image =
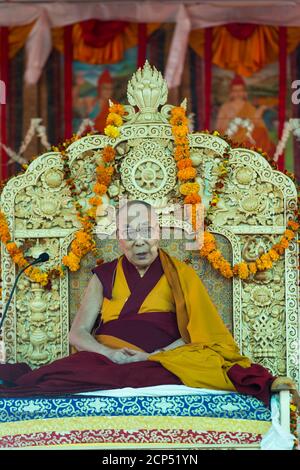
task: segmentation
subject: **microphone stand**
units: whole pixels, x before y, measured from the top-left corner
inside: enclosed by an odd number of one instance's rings
[[[14,292],[19,278],[24,271],[29,267],[35,264],[46,261],[49,259],[49,255],[46,253],[42,253],[39,257],[32,262],[21,270],[18,274],[16,278],[8,300],[6,304],[5,309],[0,322],[0,333],[1,335],[2,328],[8,309]],[[6,380],[4,380],[0,378],[0,385],[4,385],[8,387],[12,387],[15,385],[11,382]]]
[[[0,333],[1,335],[2,326],[4,322],[10,303],[17,284],[18,280],[21,275],[26,269],[32,265],[45,261],[43,258],[39,257],[32,262],[21,270],[18,274],[16,278],[12,289],[5,307],[5,309],[0,322]]]

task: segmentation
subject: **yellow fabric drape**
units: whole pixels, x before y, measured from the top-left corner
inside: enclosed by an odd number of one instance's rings
[[[118,261],[112,294],[112,299],[104,298],[101,311],[101,318],[104,324],[110,321],[118,319],[124,305],[131,293],[126,278],[123,268],[122,263],[124,256],[123,254],[118,260]],[[169,284],[165,275],[162,275],[152,291],[148,294],[141,305],[139,310],[137,313],[142,315],[144,313],[153,312],[153,307],[155,304],[155,312],[168,312],[175,311],[175,306],[173,296]]]
[[[34,22],[31,23],[23,26],[18,26],[9,28],[8,37],[8,42],[9,48],[8,53],[9,59],[10,59],[14,58],[17,53],[25,44],[28,36],[34,24]]]
[[[92,64],[106,64],[119,62],[123,57],[126,50],[138,44],[138,23],[130,23],[123,32],[117,35],[112,41],[102,48],[96,48],[86,45],[83,40],[81,27],[79,23],[73,26],[73,55],[74,59],[80,61]],[[62,53],[64,52],[63,32],[63,28],[54,28],[52,31],[52,36],[53,46]],[[159,23],[149,23],[147,26],[147,32],[148,36],[161,26]]]
[[[239,75],[247,77],[262,69],[267,64],[274,62],[278,59],[279,48],[278,27],[258,25],[253,33],[248,39],[240,40],[232,36],[225,26],[213,27],[212,58],[213,64],[225,69],[233,71]],[[189,39],[189,44],[197,54],[204,57],[204,30],[200,29],[191,31]],[[300,27],[289,27],[287,30],[287,52],[290,53],[296,48],[300,41]]]
[[[167,369],[179,377],[185,385],[192,387],[208,388],[226,390],[235,390],[234,386],[228,377],[227,372],[233,365],[237,364],[245,368],[251,366],[251,360],[240,354],[239,349],[218,312],[204,286],[195,271],[184,263],[170,256],[160,248],[160,256],[164,271],[172,290],[175,299],[178,327],[182,337],[190,342],[186,345],[150,356],[149,360],[158,361]]]
[[[123,256],[121,256],[118,261],[112,294],[112,299],[103,298],[103,301],[101,311],[101,319],[104,324],[110,321],[118,319],[122,309],[130,294],[130,290],[123,270],[122,263]],[[153,307],[155,304],[155,311],[163,313],[168,312],[175,311],[175,307],[174,300],[170,286],[165,275],[162,275],[152,291],[145,298],[137,314],[140,315],[147,312],[153,312]],[[94,337],[103,345],[116,349],[126,347],[136,350],[143,351],[140,347],[111,335],[101,334]]]

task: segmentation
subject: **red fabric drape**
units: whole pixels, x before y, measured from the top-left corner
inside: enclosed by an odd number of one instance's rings
[[[205,93],[205,129],[210,130],[211,106],[211,99],[212,77],[212,28],[205,28],[205,40],[204,53],[205,81],[204,85]]]
[[[64,138],[67,139],[72,136],[72,67],[73,53],[72,30],[72,25],[69,25],[64,28],[64,92],[64,113],[65,129]]]
[[[225,25],[229,33],[235,38],[241,40],[245,40],[251,37],[255,30],[257,26],[257,25],[253,24],[239,23],[232,23]]]
[[[1,87],[6,90],[6,96],[4,101],[7,101],[8,75],[9,66],[8,53],[9,49],[8,44],[8,27],[1,27],[0,30],[0,80],[5,84]],[[0,105],[0,139],[3,144],[7,144],[7,131],[6,127],[7,119],[7,105],[8,104],[4,103]],[[8,157],[6,151],[3,149],[1,149],[0,179],[5,179],[8,175]]]
[[[138,52],[137,63],[137,67],[143,67],[146,60],[147,42],[147,27],[146,23],[139,23],[138,28]]]
[[[124,21],[110,21],[92,20],[88,20],[80,23],[82,30],[84,42],[88,45],[92,47],[99,48],[104,47],[115,38],[115,36],[123,32],[129,23]]]
[[[280,139],[282,135],[285,120],[286,116],[286,98],[287,76],[287,27],[279,27],[279,108],[278,117],[279,121],[278,138]],[[284,153],[279,156],[278,162],[278,166],[281,171],[285,169],[285,159]]]

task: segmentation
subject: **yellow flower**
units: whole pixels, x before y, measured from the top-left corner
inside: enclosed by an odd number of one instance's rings
[[[179,125],[181,126],[173,126],[172,128],[172,132],[175,137],[185,137],[188,133],[188,127],[183,125]]]
[[[199,192],[200,187],[198,183],[185,183],[181,185],[179,189],[181,194],[185,195],[186,196],[190,194],[197,193]]]
[[[174,126],[182,124],[183,125],[187,125],[188,121],[188,120],[186,116],[186,110],[182,107],[175,107],[171,110],[171,114],[170,123],[173,127]]]
[[[72,250],[68,255],[63,257],[62,261],[65,266],[70,267],[68,268],[72,271],[76,271],[79,269],[80,265],[80,258],[73,253],[72,254]]]
[[[247,279],[249,276],[249,271],[247,263],[243,262],[242,262],[238,264],[238,273],[240,278],[243,279]]]
[[[107,117],[106,124],[108,125],[112,125],[118,127],[120,127],[123,123],[122,117],[118,114],[114,113],[109,113]]]
[[[120,134],[120,132],[118,128],[112,125],[109,125],[105,127],[104,132],[107,136],[113,138],[117,138]]]
[[[220,268],[220,272],[223,276],[227,278],[231,278],[233,275],[233,273],[230,265],[228,261],[227,263],[227,260],[224,260]]]
[[[281,257],[279,255],[274,249],[270,249],[269,252],[268,251],[271,260],[276,261]]]
[[[72,248],[71,248],[73,253],[80,258],[84,256],[85,252],[85,246],[83,246],[75,240],[72,243]]]
[[[90,235],[85,232],[81,230],[76,232],[75,237],[78,242],[84,244],[88,242],[91,238]]]
[[[87,215],[88,215],[93,218],[97,217],[96,216],[97,209],[98,208],[94,207],[92,208],[87,211]]]

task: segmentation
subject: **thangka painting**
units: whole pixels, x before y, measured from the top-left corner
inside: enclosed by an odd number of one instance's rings
[[[261,70],[249,77],[243,77],[232,72],[213,66],[211,128],[216,129],[223,134],[227,134],[232,140],[250,147],[260,148],[273,158],[278,141],[278,130],[279,122],[278,115],[279,93],[279,86],[278,63],[276,62],[266,66]],[[297,117],[297,110],[291,99],[293,90],[291,86],[295,72],[295,66],[292,53],[288,58],[287,77],[287,90],[285,120]],[[295,162],[299,157],[300,151],[299,140],[290,138],[285,149],[285,166],[288,171],[297,173]]]
[[[278,64],[271,64],[250,77],[245,78],[230,71],[224,70],[218,67],[214,67],[213,72],[213,127],[223,134],[227,134],[233,140],[251,147],[252,146],[262,149],[272,157],[274,154],[278,137]]]
[[[101,133],[103,133],[109,106],[109,99],[113,99],[114,101],[123,103],[127,101],[126,97],[127,83],[130,78],[136,69],[137,53],[137,46],[126,50],[122,61],[114,64],[107,64],[95,65],[77,61],[73,61],[73,132],[77,131],[83,119],[91,119],[95,124],[95,128]]]

